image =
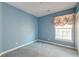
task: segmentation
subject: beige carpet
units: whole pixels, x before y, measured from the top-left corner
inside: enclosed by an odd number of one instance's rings
[[[54,45],[48,44],[41,42],[36,42],[28,46],[23,47],[14,51],[8,53],[2,56],[5,57],[75,57],[79,56],[75,50],[63,47]]]

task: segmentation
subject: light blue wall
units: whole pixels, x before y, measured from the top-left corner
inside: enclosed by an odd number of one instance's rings
[[[79,3],[78,1],[77,6],[76,12],[77,16],[75,28],[76,30],[76,42],[75,40],[76,44],[75,42],[76,48],[79,54],[79,26],[78,28],[79,24]]]
[[[35,40],[36,39],[46,40],[49,41],[58,43],[62,44],[71,45],[69,46],[74,46],[74,44],[72,43],[64,42],[64,43],[60,41],[56,41],[55,38],[55,31],[53,23],[52,25],[53,21],[52,20],[54,16],[62,15],[70,13],[75,12],[75,8],[74,8],[67,10],[59,12],[45,16],[38,18],[37,18],[34,16],[27,13],[16,8],[5,3],[1,4],[3,3],[0,3],[0,52],[6,51],[6,50],[17,47],[17,46],[21,46],[22,45],[30,42]],[[2,17],[3,15],[3,19]],[[49,39],[51,40],[48,40]],[[16,44],[17,43],[19,44]]]
[[[79,1],[76,6],[76,12],[79,12]]]
[[[0,53],[2,50],[2,3],[0,3]]]
[[[31,15],[16,8],[5,3],[3,3],[3,11],[2,9],[3,13],[3,16],[2,14],[3,18],[2,21],[3,19],[3,42],[2,46],[3,44],[3,49],[1,50],[5,51],[9,49],[14,48],[18,46],[20,46],[24,44],[26,44],[32,41],[33,41],[38,38],[38,32],[37,34],[38,30],[37,27],[38,29],[37,18],[35,16]],[[16,44],[17,43],[19,44]]]
[[[38,39],[43,40],[54,42],[57,43],[66,45],[74,47],[74,43],[70,42],[66,42],[55,40],[55,28],[53,23],[53,19],[56,15],[57,16],[73,13],[71,12],[75,12],[76,8],[72,8],[67,10],[66,10],[55,13],[47,15],[47,16],[40,17],[38,21],[38,29],[39,27],[38,32]],[[74,41],[74,27],[72,31],[73,33],[73,35],[72,36]],[[50,40],[48,40],[48,39],[49,39]]]

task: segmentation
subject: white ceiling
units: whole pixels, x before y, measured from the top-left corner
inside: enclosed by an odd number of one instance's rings
[[[72,8],[76,6],[77,2],[6,2],[9,4],[13,6],[15,6],[15,7],[20,9],[33,15],[37,17],[45,16],[46,15],[60,11],[67,9]]]

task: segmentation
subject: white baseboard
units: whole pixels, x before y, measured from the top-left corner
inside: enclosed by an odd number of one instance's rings
[[[15,50],[20,48],[31,44],[37,41],[45,42],[48,43],[56,45],[62,46],[70,48],[73,48],[74,50],[74,47],[69,46],[56,43],[43,40],[39,40],[41,39],[33,41],[32,41],[26,44],[13,48],[5,51],[1,53],[0,52],[0,56],[1,56],[7,53]]]
[[[44,41],[46,40],[41,40],[39,39],[38,41],[44,42],[52,44],[61,46],[74,49],[76,48],[70,46],[59,44],[54,42]]]
[[[31,44],[37,41],[35,40],[30,42],[17,47],[7,50],[1,53],[0,54],[1,57],[2,55],[15,50],[20,48]]]

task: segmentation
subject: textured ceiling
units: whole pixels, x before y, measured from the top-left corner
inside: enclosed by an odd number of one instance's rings
[[[13,6],[15,6],[15,7],[20,9],[33,15],[37,17],[45,16],[46,15],[60,11],[67,9],[72,8],[76,6],[77,2],[6,2],[9,4]]]

